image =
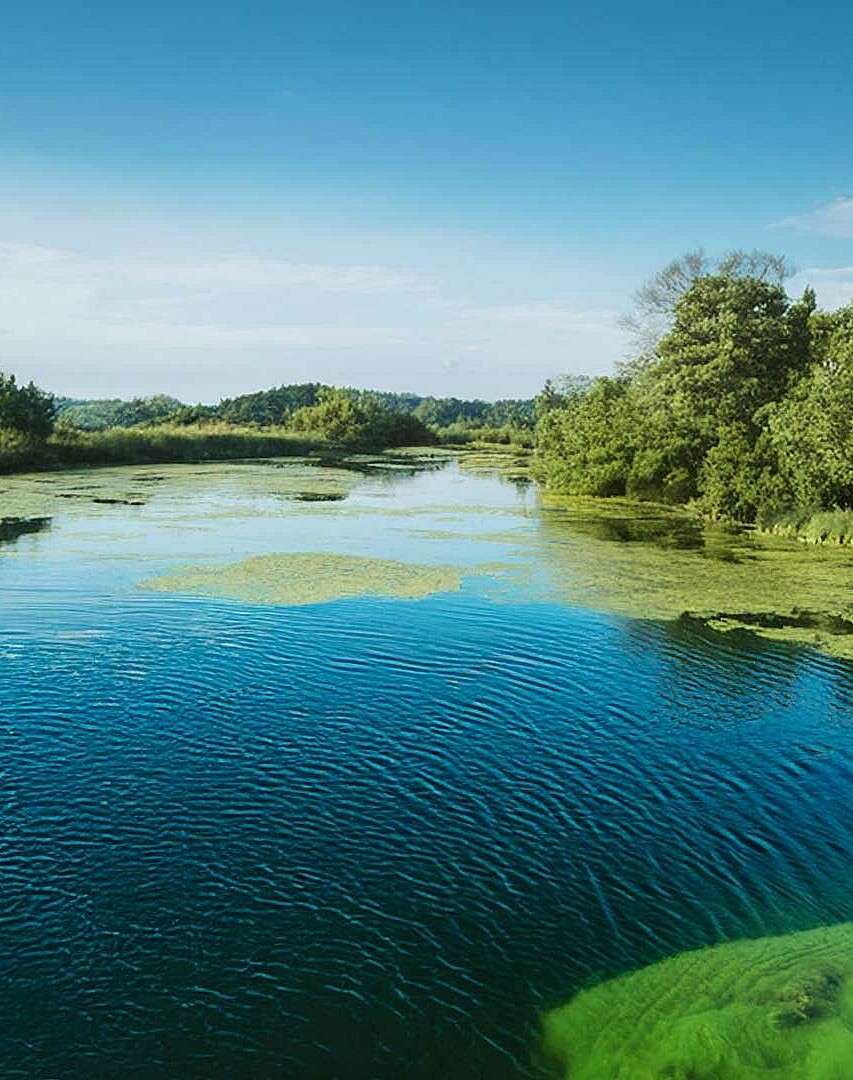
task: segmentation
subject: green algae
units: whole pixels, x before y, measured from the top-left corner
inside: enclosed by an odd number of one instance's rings
[[[741,632],[788,643],[812,646],[839,657],[853,659],[853,552],[848,548],[807,545],[777,536],[705,524],[686,513],[655,506],[586,499],[548,499],[539,512],[535,530],[514,537],[516,546],[537,556],[530,563],[547,567],[547,578],[536,585],[544,599],[573,604],[632,618],[706,626],[720,632]],[[512,538],[506,531],[493,537],[504,544]]]
[[[681,954],[578,993],[569,1003],[544,1016],[544,1050],[569,1080],[768,1080],[849,1080],[853,1075],[853,922],[840,925],[776,937],[740,941]]]
[[[320,553],[294,553],[257,556],[230,565],[187,568],[168,575],[142,582],[140,587],[150,591],[192,593],[226,598],[254,604],[307,605],[366,595],[413,599],[421,599],[436,593],[457,591],[461,588],[462,574],[457,568],[443,566],[428,566],[378,558]]]
[[[4,516],[27,517],[61,514],[79,516],[120,507],[143,507],[153,502],[174,507],[177,514],[187,509],[197,514],[201,496],[213,495],[212,504],[206,507],[207,516],[251,512],[270,512],[272,502],[317,503],[343,501],[360,482],[358,476],[343,468],[318,468],[309,459],[289,458],[252,461],[193,465],[183,464],[162,465],[155,471],[128,466],[70,470],[0,477],[0,510]]]
[[[512,482],[527,483],[531,480],[532,451],[521,447],[510,447],[498,445],[475,446],[457,451],[457,459],[462,470],[474,473],[484,472],[494,474]]]
[[[124,548],[114,558],[142,557],[138,539],[163,528],[197,536],[185,560],[201,563],[208,554],[231,559],[324,543],[318,519],[332,517],[344,535],[351,522],[374,517],[392,541],[386,554],[407,559],[409,546],[429,540],[442,547],[436,558],[411,555],[412,560],[467,566],[477,563],[478,590],[503,601],[538,599],[612,613],[619,616],[677,624],[692,630],[743,634],[814,647],[838,657],[853,658],[853,548],[808,545],[789,538],[704,524],[683,510],[618,500],[540,497],[535,488],[512,481],[518,500],[492,499],[481,479],[486,474],[506,482],[524,456],[513,448],[453,452],[440,448],[416,451],[235,462],[101,468],[0,477],[0,516],[13,521],[53,520],[60,536],[70,519],[87,519],[87,543],[116,545],[120,528],[127,528]],[[419,501],[396,495],[406,476],[443,467],[458,460],[460,473],[470,477],[471,495],[463,506],[456,495],[443,502],[440,486],[426,487]],[[316,520],[307,542],[283,527],[280,540],[271,527],[251,534],[252,522],[295,518]],[[476,550],[488,542],[503,565],[488,578],[480,565],[493,557]],[[228,549],[202,539],[226,534],[235,537]],[[0,560],[14,557],[15,546],[0,544]],[[489,520],[504,519],[492,532],[487,532]]]

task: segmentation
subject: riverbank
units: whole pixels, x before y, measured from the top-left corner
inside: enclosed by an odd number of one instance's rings
[[[693,503],[664,503],[623,496],[569,496],[547,488],[547,476],[533,455],[529,465],[530,476],[538,481],[549,497],[591,500],[605,505],[611,503],[636,507],[653,506],[692,516],[701,521],[709,521],[728,527],[741,529],[798,540],[808,544],[853,545],[853,509],[836,508],[829,510],[788,510],[762,514],[753,525],[722,515],[712,519]]]
[[[329,440],[319,435],[298,433],[284,427],[253,427],[217,422],[208,424],[181,425],[173,424],[140,425],[128,428],[116,427],[98,431],[62,427],[46,440],[37,440],[15,432],[0,431],[0,474],[9,475],[20,473],[104,466],[174,464],[308,456],[320,453],[348,453],[391,449],[403,453],[407,448]],[[522,446],[474,440],[462,443],[441,442],[409,448],[421,452],[431,448],[459,455],[468,468],[494,469],[519,479],[530,477],[531,450]]]

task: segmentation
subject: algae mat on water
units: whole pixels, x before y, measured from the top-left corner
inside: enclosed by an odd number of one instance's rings
[[[544,1020],[545,1049],[571,1080],[849,1080],[853,1075],[853,922],[789,935],[741,941],[684,953],[581,992],[566,1005],[547,1014]]]
[[[365,595],[418,599],[440,592],[457,591],[461,586],[461,572],[454,567],[430,566],[359,556],[317,553],[294,553],[256,556],[234,564],[188,568],[141,583],[141,587],[153,591],[191,593],[228,598],[255,604],[303,605]]]
[[[758,533],[703,523],[687,514],[649,505],[549,497],[533,541],[552,570],[551,597],[628,617],[704,624],[717,631],[744,631],[777,641],[813,646],[837,657],[853,660],[853,551],[837,546],[813,546]]]

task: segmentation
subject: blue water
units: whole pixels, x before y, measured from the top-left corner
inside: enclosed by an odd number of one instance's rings
[[[512,1078],[540,1076],[536,1053],[537,1013],[592,982],[686,948],[853,918],[853,669],[805,651],[665,624],[625,620],[557,603],[491,597],[476,586],[421,601],[361,599],[301,607],[248,607],[229,601],[138,592],[130,569],[165,560],[154,498],[151,510],[118,507],[108,520],[84,510],[4,546],[0,559],[0,1071],[3,1077]],[[443,504],[440,476],[399,478],[384,495],[411,510],[419,490],[426,520],[462,511],[466,487],[477,507],[457,525],[477,545],[473,522],[491,509],[522,529],[533,513],[529,495],[492,480],[449,473]],[[424,550],[423,523],[397,535],[360,515],[318,507],[293,519],[322,551],[369,546],[376,551]],[[184,535],[213,557],[224,541],[199,506]],[[252,532],[248,515],[227,544],[266,550],[269,521]]]

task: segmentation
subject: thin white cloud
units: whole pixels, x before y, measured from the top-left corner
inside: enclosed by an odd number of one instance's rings
[[[563,304],[552,302],[537,302],[474,308],[467,312],[467,318],[493,324],[549,327],[571,333],[577,330],[593,328],[609,330],[617,328],[618,313],[608,310],[577,310],[567,303]]]
[[[137,251],[101,254],[26,243],[0,242],[0,365],[57,392],[77,396],[123,396],[159,390],[192,400],[214,400],[221,396],[304,379],[469,396],[501,397],[534,394],[549,375],[569,371],[607,372],[625,349],[613,312],[564,300],[540,299],[544,272],[535,260],[521,265],[510,255],[500,264],[489,249],[477,259],[454,244],[420,262],[410,246],[398,257],[402,270],[377,242],[374,263],[292,260],[251,253],[221,254],[201,246],[141,255]]]
[[[827,310],[833,310],[853,301],[853,266],[844,266],[840,267],[812,267],[797,273],[788,283],[788,293],[796,297],[808,284],[814,288],[819,306]]]
[[[616,312],[605,310],[577,310],[567,303],[533,302],[472,308],[459,312],[444,328],[445,337],[460,353],[459,365],[485,370],[491,365],[506,371],[518,371],[534,365],[546,377],[568,372],[602,373],[611,366],[601,364],[602,354],[615,360],[623,355],[626,347],[626,336],[619,326]]]
[[[853,195],[837,198],[805,214],[789,216],[773,224],[774,228],[787,228],[828,237],[841,238],[853,238]]]
[[[414,276],[380,265],[343,265],[293,262],[256,255],[237,255],[175,259],[133,256],[98,258],[87,257],[70,251],[33,245],[0,242],[0,275],[15,273],[54,279],[72,275],[93,285],[120,280],[179,288],[211,287],[258,288],[280,288],[306,286],[327,291],[374,292],[414,288],[417,283]]]
[[[350,326],[342,327],[307,325],[234,327],[214,323],[186,325],[147,323],[109,323],[90,320],[73,320],[64,327],[64,335],[67,342],[80,345],[145,347],[175,349],[225,348],[242,349],[265,348],[355,348],[423,344],[418,334],[406,328]]]

